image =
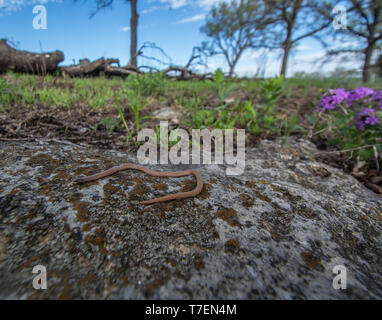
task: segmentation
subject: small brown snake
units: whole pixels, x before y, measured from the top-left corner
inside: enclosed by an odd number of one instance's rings
[[[197,184],[195,188],[191,191],[172,194],[157,198],[145,201],[140,202],[141,204],[146,205],[173,200],[176,199],[180,199],[197,196],[201,192],[203,185],[203,181],[200,172],[196,170],[189,170],[174,172],[160,172],[151,170],[145,167],[141,166],[131,163],[126,163],[119,166],[113,167],[105,171],[89,176],[76,179],[76,183],[84,183],[100,179],[111,175],[117,172],[128,169],[132,169],[142,171],[149,175],[153,176],[162,177],[180,177],[192,175],[196,177]]]

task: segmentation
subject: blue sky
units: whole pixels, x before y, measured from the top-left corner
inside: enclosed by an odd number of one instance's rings
[[[69,65],[83,58],[96,59],[101,57],[118,58],[123,66],[129,61],[130,34],[129,30],[130,10],[130,4],[123,0],[115,0],[112,9],[106,9],[100,12],[91,19],[88,18],[94,7],[94,0],[80,0],[75,4],[70,0],[0,0],[0,38],[6,38],[14,42],[18,49],[36,52],[60,50],[64,52],[65,60],[61,65]],[[184,65],[187,61],[194,46],[199,44],[206,39],[199,31],[204,22],[204,18],[213,4],[222,0],[138,0],[139,25],[138,30],[138,47],[147,41],[153,42],[164,50],[172,59],[173,64]],[[313,71],[319,67],[312,64],[316,58],[322,56],[324,52],[319,43],[312,39],[306,39],[300,43],[289,64],[288,76],[297,71]],[[266,63],[266,76],[272,76],[279,73],[280,65],[280,58],[277,52],[267,55],[266,61],[262,58],[260,52],[247,51],[241,59],[235,72],[240,75],[253,75],[259,67]],[[47,12],[47,30],[34,30],[32,23],[33,19],[37,15],[32,12],[34,6],[40,4],[45,5]],[[221,67],[226,71],[227,67],[223,59],[217,57],[208,61],[211,70]],[[324,66],[327,72],[333,70],[338,64],[334,62]],[[146,51],[145,55],[152,55],[164,59],[157,51]],[[144,65],[148,62],[141,59],[137,62]]]

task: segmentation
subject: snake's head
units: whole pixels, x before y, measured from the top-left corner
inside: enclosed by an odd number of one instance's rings
[[[85,183],[85,178],[78,178],[74,181],[78,184],[82,184]]]

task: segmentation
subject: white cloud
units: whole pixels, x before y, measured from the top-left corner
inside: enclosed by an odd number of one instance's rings
[[[181,8],[187,6],[197,6],[204,9],[208,10],[209,9],[214,5],[220,2],[227,1],[225,0],[159,0],[160,2],[161,3],[169,5],[171,8],[176,9]]]
[[[150,25],[143,25],[139,27],[140,30],[145,29],[147,29],[153,26],[153,24],[148,24]],[[119,31],[126,32],[127,32],[131,30],[130,26],[125,26],[127,27],[124,27],[120,29],[119,30]]]
[[[203,8],[208,9],[214,5],[220,2],[226,1],[224,0],[198,0],[197,3],[197,5]],[[193,2],[195,1],[190,1]]]
[[[161,3],[168,4],[171,8],[176,9],[183,7],[191,3],[191,1],[185,0],[160,0]]]
[[[313,48],[307,45],[301,44],[302,45],[298,45],[295,49],[298,51],[307,51],[312,49]]]
[[[23,6],[26,6],[38,4],[45,4],[49,2],[62,2],[62,0],[0,0],[0,14],[6,12],[8,13],[20,10]]]
[[[153,6],[147,9],[142,10],[142,12],[140,13],[145,14],[151,13],[160,9],[160,7],[158,6]]]
[[[180,20],[175,23],[179,24],[183,24],[191,22],[200,21],[198,20],[203,20],[205,18],[205,14],[198,14],[191,17]]]
[[[118,31],[126,32],[130,31],[130,27],[128,26],[122,28]]]

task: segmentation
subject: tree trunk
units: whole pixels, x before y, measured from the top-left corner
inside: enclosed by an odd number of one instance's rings
[[[235,65],[233,64],[232,63],[229,67],[229,72],[228,77],[232,77],[234,72]]]
[[[284,49],[283,47],[284,52],[283,57],[281,68],[280,76],[284,76],[285,77],[287,72],[287,68],[289,56],[292,45],[291,40],[292,30],[292,26],[288,26],[287,34],[286,39],[284,43]]]
[[[286,46],[285,48],[284,46],[284,51],[282,63],[281,69],[280,76],[286,76],[288,60],[289,59],[290,47],[291,46]]]
[[[362,76],[363,83],[367,83],[370,82],[371,76],[371,61],[373,50],[373,46],[370,46],[366,48],[365,53],[365,58],[363,68],[363,78]]]
[[[136,68],[137,64],[137,34],[138,16],[137,9],[136,4],[137,6],[137,0],[130,0],[131,4],[131,20],[130,24],[131,32],[130,56],[130,60],[129,64],[135,66]]]
[[[284,48],[283,46],[284,52],[283,58],[280,75],[285,77],[287,72],[287,68],[290,51],[292,47],[293,44],[291,40],[292,38],[293,28],[294,28],[298,13],[300,11],[302,3],[302,0],[297,0],[293,2],[293,10],[291,14],[290,19],[286,19],[287,25],[287,31],[286,38],[284,44]],[[285,11],[284,10],[284,12],[286,18],[289,14]]]
[[[241,47],[239,51],[236,56],[232,62],[233,63],[229,63],[229,59],[227,57],[227,59],[229,66],[229,77],[232,77],[234,73],[234,70],[242,54],[246,48],[247,47]]]
[[[42,53],[40,54],[17,50],[13,48],[8,45],[5,39],[0,39],[0,72],[12,71],[17,72],[46,75],[45,74],[53,72],[57,70],[57,66],[60,62],[64,60],[64,56],[61,51],[57,51],[49,53]]]

